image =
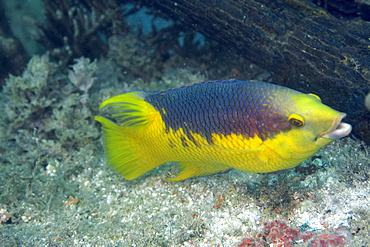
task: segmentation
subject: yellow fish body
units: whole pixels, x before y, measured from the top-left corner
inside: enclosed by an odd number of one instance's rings
[[[323,146],[350,133],[351,125],[340,122],[345,115],[321,103],[320,98],[315,95],[302,93],[288,88],[268,83],[243,81],[216,81],[195,84],[191,86],[159,92],[143,91],[132,91],[107,99],[101,104],[100,109],[108,106],[116,123],[98,115],[94,118],[103,125],[105,147],[110,165],[117,170],[128,180],[134,179],[162,164],[169,162],[178,162],[182,171],[172,181],[177,181],[193,177],[220,173],[233,168],[252,173],[269,173],[294,167],[314,154]]]

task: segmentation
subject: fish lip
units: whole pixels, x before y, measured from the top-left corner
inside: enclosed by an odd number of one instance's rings
[[[347,123],[341,122],[342,120],[346,115],[345,113],[341,113],[334,119],[332,125],[329,130],[319,135],[318,138],[324,138],[334,140],[344,137],[350,134],[352,127],[351,125]]]

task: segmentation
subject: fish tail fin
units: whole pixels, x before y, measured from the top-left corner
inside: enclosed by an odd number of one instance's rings
[[[102,124],[104,145],[108,159],[108,163],[128,180],[134,179],[162,164],[160,160],[156,159],[152,149],[149,148],[153,137],[149,138],[146,134],[147,128],[155,121],[158,114],[154,107],[144,100],[146,92],[138,91],[131,92],[115,96],[106,100],[100,105],[100,109],[110,105],[109,111],[117,121],[117,124],[106,118],[96,115],[94,119]]]

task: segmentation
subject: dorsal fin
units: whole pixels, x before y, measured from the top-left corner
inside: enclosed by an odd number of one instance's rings
[[[109,113],[111,113],[118,125],[127,127],[135,125],[146,125],[152,118],[150,117],[151,113],[154,109],[149,103],[144,100],[149,93],[144,91],[134,91],[118,95],[110,98],[106,100],[100,105],[100,110],[108,106],[109,108]]]

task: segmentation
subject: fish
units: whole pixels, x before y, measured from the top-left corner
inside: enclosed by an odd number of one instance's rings
[[[132,180],[165,163],[174,162],[180,167],[179,175],[168,180],[178,181],[190,178],[224,173],[234,168],[249,173],[271,173],[295,167],[316,153],[319,149],[335,140],[350,135],[351,125],[342,121],[346,114],[335,110],[324,104],[316,94],[305,94],[289,88],[267,82],[227,80],[225,81],[208,81],[165,91],[156,91],[134,90],[108,98],[100,104],[100,110],[107,108],[110,119],[99,115],[93,118],[102,124],[104,146],[109,164],[128,180]]]

